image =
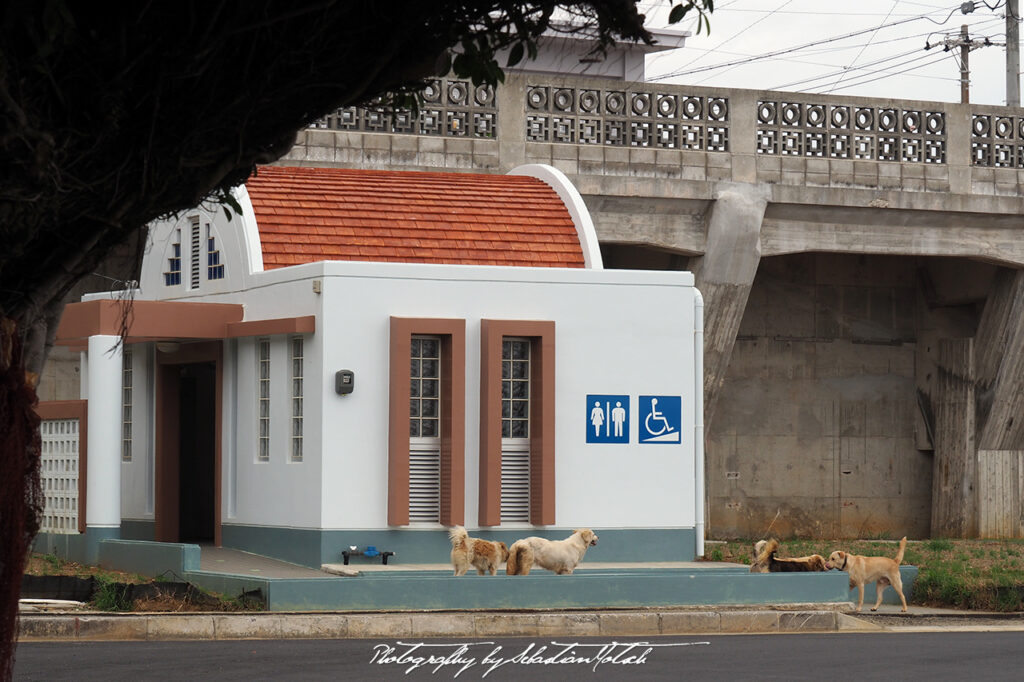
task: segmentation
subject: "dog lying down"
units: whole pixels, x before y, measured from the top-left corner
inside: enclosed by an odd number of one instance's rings
[[[495,576],[499,564],[506,561],[509,556],[509,550],[504,542],[495,542],[469,537],[468,533],[463,526],[455,526],[449,532],[449,537],[452,545],[451,558],[455,576],[460,576],[465,574],[471,565],[476,568],[478,575],[488,573]]]
[[[578,529],[567,539],[555,541],[533,536],[517,540],[509,549],[509,555],[506,565],[507,575],[528,575],[531,569],[535,565],[553,572],[559,575],[572,574],[575,568],[583,559],[588,547],[597,545],[598,537],[591,529]]]
[[[858,588],[858,602],[856,610],[861,611],[864,599],[864,585],[869,582],[876,582],[876,605],[870,611],[877,611],[882,601],[885,587],[891,585],[896,590],[902,604],[902,611],[907,612],[907,605],[903,591],[899,566],[903,558],[908,538],[904,537],[900,541],[899,547],[895,560],[887,557],[873,557],[850,554],[843,551],[833,551],[826,563],[827,568],[846,571],[849,575],[849,586]]]
[[[776,557],[779,545],[779,540],[773,538],[769,540],[761,540],[754,544],[754,559],[750,569],[750,573],[795,572],[806,572],[827,571],[826,562],[822,556],[814,554],[808,556],[793,558],[780,558]]]

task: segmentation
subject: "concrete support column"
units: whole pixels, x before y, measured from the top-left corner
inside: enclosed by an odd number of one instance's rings
[[[939,342],[936,390],[934,401],[935,431],[932,496],[931,531],[932,537],[970,538],[976,531],[976,455],[974,409],[974,384],[973,339],[944,339]]]
[[[85,380],[88,392],[87,481],[86,521],[88,534],[93,534],[94,528],[104,538],[113,536],[107,529],[119,528],[121,523],[121,454],[120,449],[122,360],[122,350],[119,337],[114,335],[94,335],[88,339],[88,368]]]
[[[507,71],[505,81],[496,90],[496,102],[499,113],[498,128],[499,161],[501,172],[506,172],[525,163],[526,157],[525,133],[526,129],[526,77],[522,74]]]
[[[1024,450],[1024,270],[1002,270],[997,276],[980,320],[975,340],[977,378],[976,391],[978,446],[981,450]]]
[[[768,187],[754,185],[724,183],[719,187],[707,219],[707,239],[704,255],[694,260],[691,265],[697,287],[703,295],[705,307],[704,364],[704,420],[705,434],[710,427],[717,398],[721,391],[731,354],[761,256],[760,231],[768,200]]]

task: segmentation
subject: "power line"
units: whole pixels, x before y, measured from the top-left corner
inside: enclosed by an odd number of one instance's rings
[[[878,28],[876,31],[872,33],[867,42],[861,49],[851,63],[851,67],[858,61],[860,57],[877,34]],[[834,85],[827,92],[831,92],[840,84],[847,74],[843,73]],[[893,4],[890,9],[890,15],[899,3],[899,0],[894,0]],[[889,19],[889,13],[883,20],[883,23]]]
[[[787,54],[819,45],[827,44],[876,31],[881,28],[886,28],[900,25],[928,17],[922,14],[921,16],[905,19],[853,32],[839,36],[813,41],[794,47],[775,51],[740,60],[688,70],[684,67],[673,72],[652,78],[652,82],[682,75],[689,75],[715,69],[740,65]]]
[[[718,45],[718,48],[746,32],[758,24],[766,20],[776,13],[782,8],[792,3],[794,0],[786,0],[777,8],[768,12],[763,16],[728,38]],[[684,69],[702,59],[708,55],[704,54],[692,60],[680,68]]]
[[[840,90],[855,86],[857,83],[872,82],[884,78],[900,75],[906,75],[910,71],[920,69],[922,65],[916,66],[910,69],[905,69],[898,71],[892,70],[901,67],[908,66],[922,61],[929,60],[926,65],[941,61],[941,59],[935,59],[932,54],[924,54],[920,56],[885,68],[873,70],[869,70],[851,79],[851,81],[855,85],[845,85],[834,90]],[[883,74],[876,78],[872,78],[866,81],[861,80],[877,74]],[[804,88],[796,91],[801,92],[807,92],[813,88]],[[954,81],[959,80],[954,78],[943,78],[943,80],[950,80]]]
[[[865,64],[861,66],[839,67],[834,71],[811,77],[806,78],[770,88],[773,90],[780,90],[810,82],[827,79],[847,73],[851,71],[859,71],[888,62],[898,59],[901,59],[920,52],[919,48],[902,53],[894,55]]]
[[[887,74],[866,80],[862,80],[848,83],[837,89],[839,90],[844,90],[856,87],[894,76],[904,75],[911,71],[922,67],[914,67],[901,72]],[[927,63],[925,66],[935,64],[941,61],[946,57],[945,53],[941,53],[932,61]]]

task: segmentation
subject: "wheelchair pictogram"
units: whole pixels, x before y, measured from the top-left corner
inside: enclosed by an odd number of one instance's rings
[[[651,403],[651,410],[645,418],[645,425],[648,433],[654,436],[660,435],[674,430],[664,415],[657,410],[658,398],[652,398]],[[660,427],[656,431],[652,426],[652,420],[656,423],[660,422]]]
[[[639,403],[641,418],[638,439],[640,443],[681,443],[681,396],[640,396]]]

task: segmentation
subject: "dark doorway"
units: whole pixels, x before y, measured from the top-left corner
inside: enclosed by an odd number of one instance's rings
[[[178,471],[179,477],[178,504],[179,542],[213,542],[215,537],[216,409],[216,365],[212,362],[179,365],[179,433]]]

